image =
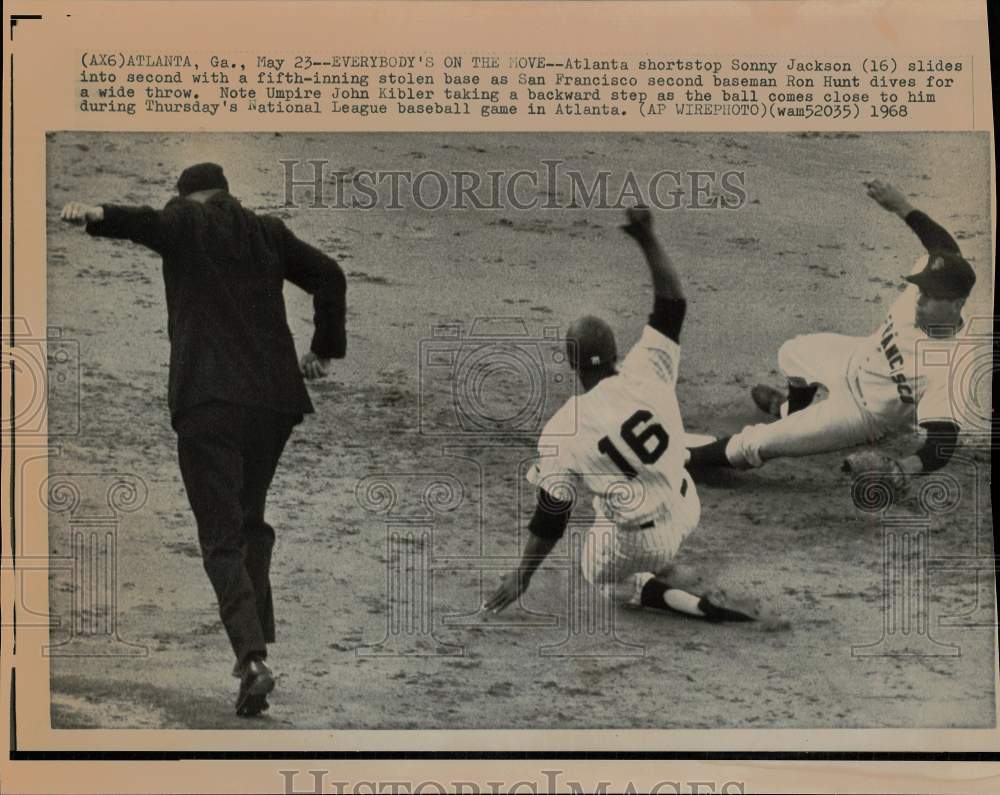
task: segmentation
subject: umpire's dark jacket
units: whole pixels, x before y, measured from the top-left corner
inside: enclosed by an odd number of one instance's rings
[[[285,278],[314,296],[314,334],[310,349],[321,358],[343,358],[346,350],[345,319],[346,278],[336,262],[291,233],[280,219],[247,211],[233,196],[222,190],[203,203],[178,196],[162,209],[104,205],[104,221],[86,225],[89,234],[131,240],[162,254],[168,316],[168,332],[171,346],[168,397],[172,418],[191,406],[216,400],[299,415],[313,411],[304,383],[287,323],[282,287]]]

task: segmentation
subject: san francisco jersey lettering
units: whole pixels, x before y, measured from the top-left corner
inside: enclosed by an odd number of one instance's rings
[[[915,323],[915,311],[920,289],[910,283],[892,306],[885,323],[859,346],[848,368],[848,382],[855,396],[870,412],[895,424],[912,422],[915,408],[917,423],[940,420],[955,421],[950,398],[947,367],[921,367],[917,359],[921,352],[933,349],[947,356],[955,344],[955,338],[933,339]],[[919,259],[913,273],[919,271],[926,262],[926,257]]]

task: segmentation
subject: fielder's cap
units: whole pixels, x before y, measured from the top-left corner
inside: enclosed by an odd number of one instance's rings
[[[948,252],[934,252],[928,258],[926,266],[918,273],[905,277],[905,280],[918,286],[925,293],[932,298],[949,299],[964,298],[968,296],[976,280],[976,275],[971,265],[959,254]]]
[[[224,175],[222,167],[214,163],[207,162],[190,166],[181,173],[177,183],[177,189],[181,197],[192,193],[205,190],[220,189],[228,191],[228,181]]]
[[[613,331],[607,323],[598,317],[588,315],[580,318],[572,323],[566,334],[567,352],[571,367],[575,370],[593,369],[614,363],[617,359],[617,350]]]

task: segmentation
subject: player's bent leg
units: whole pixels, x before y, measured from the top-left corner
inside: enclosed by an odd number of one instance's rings
[[[817,333],[797,336],[785,342],[780,348],[778,354],[778,366],[787,379],[797,378],[806,384],[817,382],[823,384],[831,389],[843,379],[850,359],[857,347],[864,342],[865,338],[829,333]]]
[[[737,468],[759,467],[767,460],[780,457],[798,457],[826,453],[876,440],[883,434],[872,418],[862,411],[849,393],[843,389],[831,393],[829,398],[775,422],[748,426],[725,442],[725,455],[730,464]]]
[[[787,380],[786,388],[780,389],[764,384],[757,384],[751,390],[751,396],[756,406],[763,412],[773,417],[780,418],[807,408],[814,400],[820,384],[830,387],[842,379],[854,350],[865,339],[830,333],[795,336],[783,344],[778,353],[778,363]]]

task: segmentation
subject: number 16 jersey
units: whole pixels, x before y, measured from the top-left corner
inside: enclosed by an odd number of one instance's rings
[[[676,394],[676,381],[680,355],[680,344],[649,324],[622,363],[616,375],[605,378],[587,392],[573,397],[549,420],[538,442],[539,458],[527,475],[529,481],[561,499],[560,487],[570,486],[579,498],[586,494],[592,496],[595,512],[623,528],[667,519],[693,529],[698,523],[700,508],[695,486],[685,468],[684,428]],[[551,430],[566,427],[576,415],[576,432],[571,435],[554,435]]]

